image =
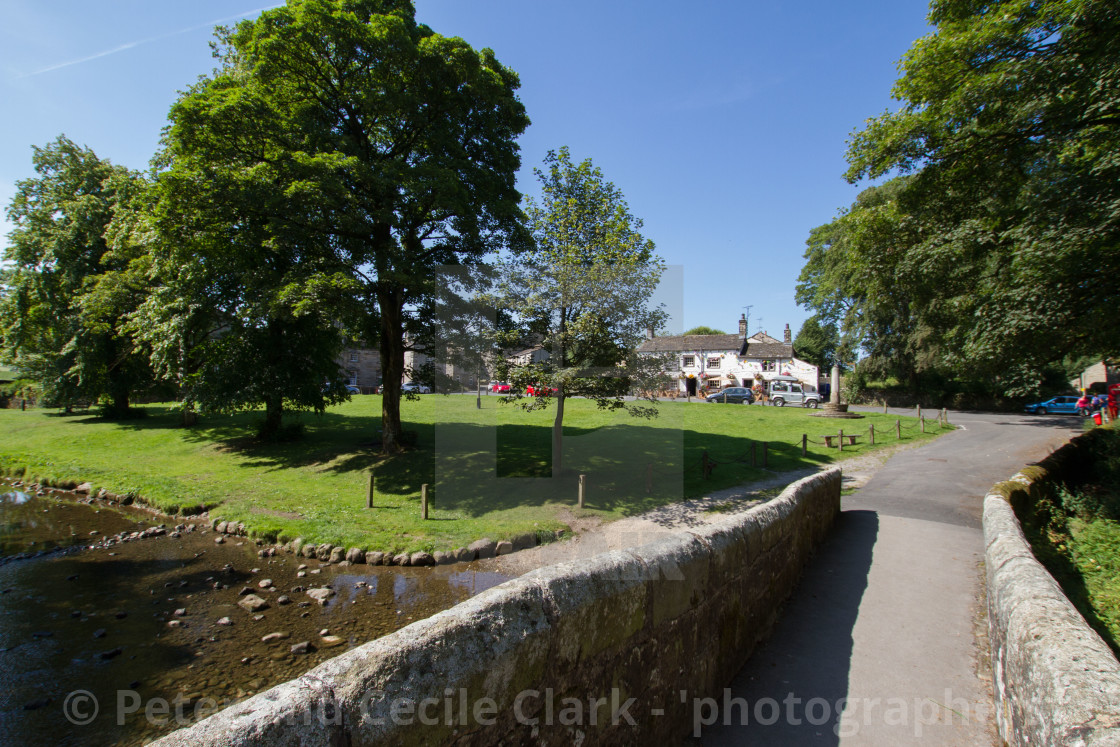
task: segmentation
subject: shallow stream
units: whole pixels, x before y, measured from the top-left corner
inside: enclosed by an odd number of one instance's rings
[[[342,567],[284,554],[262,559],[253,540],[227,535],[221,545],[206,523],[188,524],[176,533],[173,521],[138,509],[114,506],[67,494],[33,496],[0,485],[9,492],[0,497],[0,682],[0,740],[8,744],[139,745],[231,703],[298,675],[326,659],[450,607],[509,578],[471,564],[418,568],[357,565]],[[254,614],[238,605],[247,589],[269,605]],[[323,607],[306,594],[307,589],[329,586],[335,593]],[[128,535],[162,525],[168,533],[133,539]],[[297,653],[302,642],[308,642],[308,653]],[[261,638],[279,632],[269,644]]]

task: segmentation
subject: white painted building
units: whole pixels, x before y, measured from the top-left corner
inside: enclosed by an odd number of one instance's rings
[[[639,352],[671,356],[666,371],[678,381],[679,392],[696,393],[702,390],[715,391],[732,386],[752,386],[757,379],[765,381],[777,376],[792,376],[800,380],[804,386],[817,390],[819,382],[819,368],[795,357],[788,324],[784,332],[784,341],[780,341],[763,332],[747,337],[745,316],[739,320],[739,333],[716,335],[681,335],[648,338],[639,348]]]

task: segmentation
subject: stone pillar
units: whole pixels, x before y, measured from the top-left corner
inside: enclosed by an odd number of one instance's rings
[[[840,370],[838,365],[833,365],[831,372],[831,382],[830,403],[836,405],[840,404]]]

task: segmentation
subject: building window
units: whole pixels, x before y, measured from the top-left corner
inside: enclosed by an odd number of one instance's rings
[[[721,358],[717,357],[712,357],[707,359],[707,367],[710,369],[719,369],[720,367]]]
[[[708,382],[708,386],[710,390],[718,390],[722,388],[722,384],[721,380],[717,379],[710,379]]]
[[[359,353],[351,351],[349,355],[349,361],[352,362],[357,362],[358,360],[358,354]]]
[[[695,366],[695,356],[690,355],[682,356],[682,368],[690,368]]]
[[[762,370],[766,372],[772,372],[776,370],[776,362],[771,360],[762,360]]]
[[[349,371],[347,372],[349,379],[350,385],[357,386],[357,379],[358,379],[356,371]]]

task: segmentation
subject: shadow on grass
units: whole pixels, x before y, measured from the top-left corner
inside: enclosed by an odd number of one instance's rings
[[[387,458],[377,451],[381,414],[306,413],[289,421],[303,420],[307,432],[301,441],[265,444],[252,438],[261,413],[202,418],[194,427],[182,428],[176,411],[166,406],[150,406],[150,417],[117,422],[118,427],[136,430],[179,429],[188,442],[215,444],[220,451],[237,457],[241,466],[264,471],[298,469],[340,474],[374,472],[376,494],[419,497],[421,484],[431,484],[438,507],[475,517],[497,511],[559,503],[575,505],[580,474],[585,475],[585,508],[629,516],[690,497],[833,461],[834,457],[811,452],[803,458],[800,443],[770,442],[764,458],[761,443],[757,441],[752,454],[752,440],[744,435],[703,432],[650,422],[610,425],[594,428],[564,427],[564,472],[552,477],[551,425],[405,422],[405,429],[416,433],[418,447]],[[709,474],[704,475],[703,452],[708,452]],[[93,416],[83,422],[105,422]]]
[[[529,506],[578,502],[579,475],[585,475],[585,508],[627,515],[637,514],[676,501],[767,477],[774,473],[795,471],[830,461],[829,457],[811,453],[802,458],[799,446],[774,443],[767,451],[768,468],[761,467],[762,449],[756,446],[756,466],[750,466],[750,439],[651,425],[614,425],[593,429],[565,428],[564,471],[559,477],[551,477],[551,428],[546,426],[503,425],[496,428],[471,424],[441,424],[438,429],[434,476],[441,507],[474,516]],[[706,449],[713,467],[707,480],[703,474],[702,454]],[[379,476],[377,488],[405,488]]]

